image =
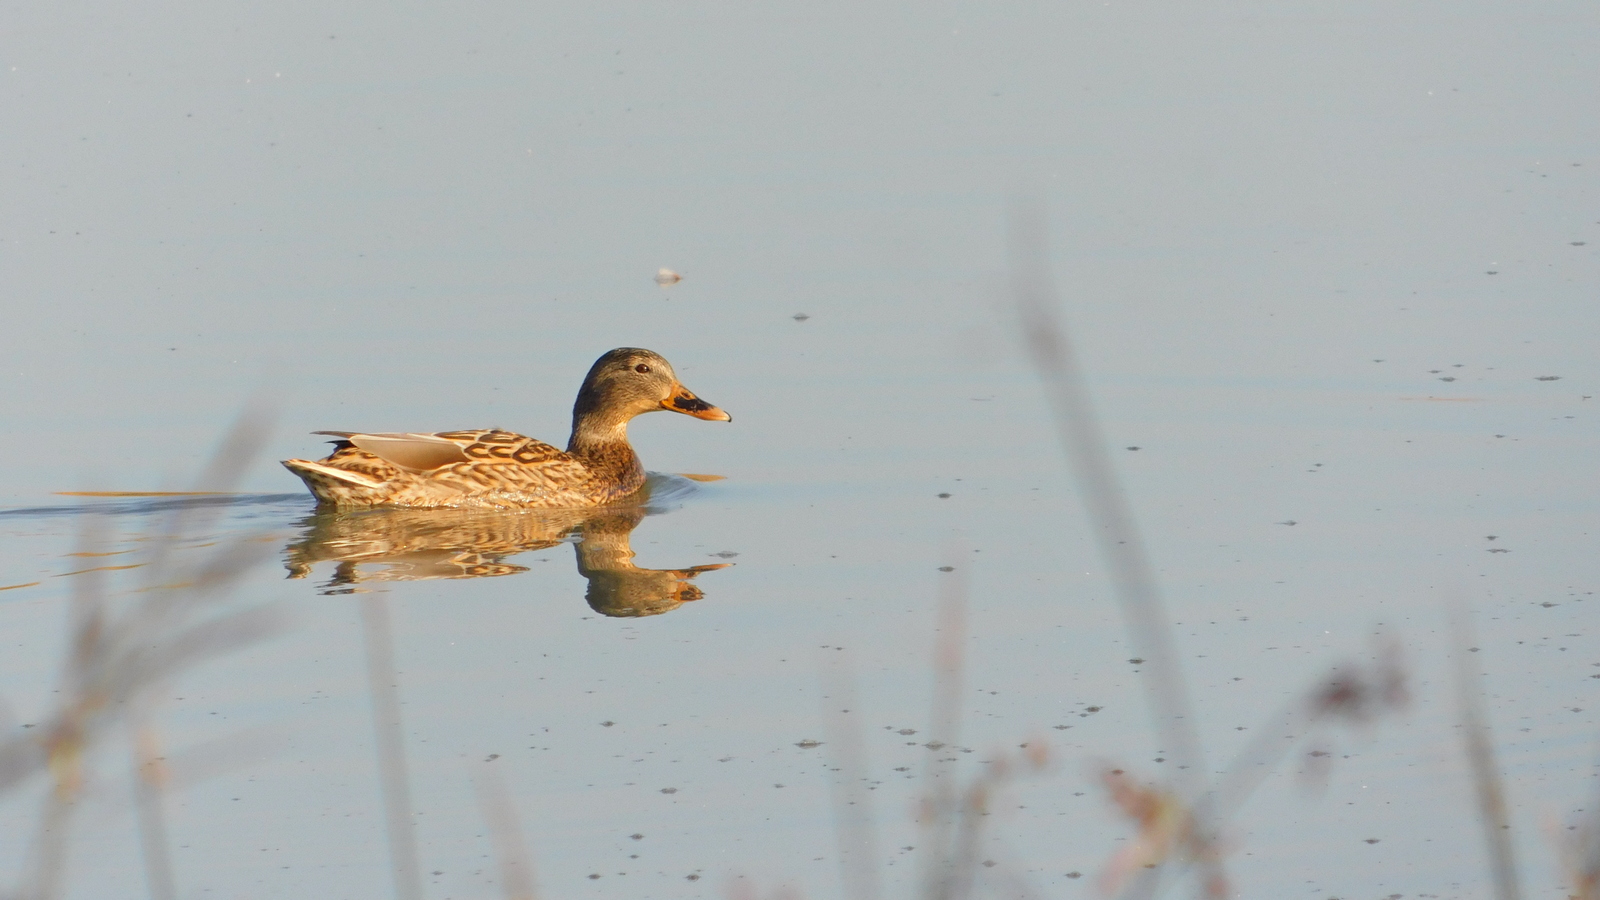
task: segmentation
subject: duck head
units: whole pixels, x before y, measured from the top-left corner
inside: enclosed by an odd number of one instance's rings
[[[643,413],[667,410],[707,420],[731,421],[731,416],[719,408],[700,399],[679,382],[670,364],[656,352],[638,348],[617,348],[603,355],[592,366],[581,387],[574,408],[574,431],[585,430],[589,427],[614,428]]]

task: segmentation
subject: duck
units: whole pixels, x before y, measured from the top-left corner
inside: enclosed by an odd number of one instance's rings
[[[321,460],[289,459],[281,463],[302,479],[321,506],[348,509],[373,507],[537,509],[598,507],[622,503],[644,485],[647,476],[627,436],[627,423],[640,414],[666,410],[705,420],[731,422],[731,415],[695,395],[681,384],[668,360],[651,350],[624,347],[608,351],[593,364],[583,382],[573,408],[571,435],[565,451],[527,436],[495,428],[431,433],[372,433],[317,431],[335,438],[332,452]]]

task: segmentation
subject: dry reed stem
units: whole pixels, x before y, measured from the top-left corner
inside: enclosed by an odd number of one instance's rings
[[[370,594],[363,596],[360,607],[366,648],[375,740],[395,894],[398,900],[422,900],[420,873],[397,689],[391,624],[387,605],[383,599]]]
[[[871,792],[865,789],[869,771],[854,680],[847,654],[836,654],[824,668],[825,682],[823,695],[824,715],[833,757],[837,765],[831,793],[835,814],[841,881],[847,900],[876,900],[879,895],[878,874],[878,844],[871,802]]]
[[[21,896],[33,900],[52,900],[63,891],[71,821],[91,779],[86,758],[112,725],[125,720],[132,745],[135,799],[149,890],[159,900],[177,896],[163,803],[167,782],[154,724],[154,707],[168,679],[203,660],[259,639],[276,628],[276,611],[266,606],[216,614],[215,603],[269,552],[258,539],[237,540],[182,566],[173,554],[193,531],[195,517],[191,506],[180,504],[166,522],[164,530],[149,546],[150,562],[116,569],[140,569],[145,583],[126,600],[112,603],[105,566],[75,573],[69,612],[69,639],[54,711],[42,718],[36,734],[0,741],[0,794],[42,770],[54,781],[40,814]],[[230,483],[243,472],[268,425],[258,409],[243,413],[208,466],[206,478],[210,483]],[[107,529],[100,515],[87,517],[79,533],[79,557],[99,556]]]
[[[1549,828],[1553,841],[1559,849],[1563,865],[1570,882],[1570,900],[1600,900],[1600,790],[1592,797],[1583,819],[1566,834],[1553,822]]]
[[[488,827],[501,877],[502,889],[506,900],[537,900],[536,875],[532,861],[527,851],[519,819],[500,771],[487,762],[474,778],[481,810]]]
[[[1471,669],[1467,648],[1474,646],[1470,616],[1464,602],[1458,601],[1449,605],[1449,619],[1455,680],[1461,719],[1464,748],[1472,775],[1495,889],[1495,896],[1501,900],[1520,900],[1520,891],[1503,784],[1494,757],[1491,729],[1477,680]]]
[[[957,827],[957,784],[947,758],[937,751],[947,747],[954,747],[959,740],[961,727],[961,697],[964,680],[964,656],[966,633],[966,605],[965,572],[959,567],[939,581],[937,623],[934,654],[934,685],[929,724],[929,740],[925,746],[934,752],[923,772],[924,796],[922,814],[918,817],[922,828],[921,845],[928,849],[923,875],[923,891],[928,900],[949,900],[956,886],[964,882],[963,873],[956,869],[957,854],[953,850],[953,833]]]
[[[1057,311],[1060,305],[1050,272],[1045,215],[1038,203],[1013,206],[1008,237],[1012,303],[1072,472],[1084,500],[1087,516],[1109,573],[1133,647],[1146,661],[1144,683],[1150,702],[1156,729],[1176,765],[1178,790],[1191,801],[1201,796],[1206,768],[1187,684],[1180,667],[1169,620],[1140,532],[1107,450],[1108,445],[1096,414],[1067,331]],[[1218,861],[1207,860],[1204,882],[1225,881]],[[1199,840],[1210,840],[1211,824],[1202,814],[1193,825]],[[1146,896],[1144,886],[1137,884],[1134,896]]]
[[[129,727],[133,734],[133,787],[148,889],[152,900],[175,900],[177,893],[176,881],[171,857],[164,798],[168,780],[147,698],[141,698],[137,708],[130,716]]]
[[[924,792],[919,820],[923,853],[922,896],[930,900],[965,900],[977,894],[980,873],[985,881],[1004,882],[1010,896],[1026,898],[1036,895],[1022,876],[1010,871],[993,871],[981,860],[988,838],[987,831],[993,798],[1021,773],[1040,772],[1051,763],[1047,744],[1035,739],[1022,745],[1023,754],[997,752],[983,771],[962,785],[952,765],[956,758],[942,755],[945,750],[959,750],[962,686],[965,682],[966,596],[965,580],[958,568],[940,582],[934,661],[934,684],[929,741],[923,745],[934,754],[924,771]]]
[[[1253,729],[1255,737],[1230,760],[1201,802],[1207,806],[1207,814],[1219,827],[1231,819],[1282,759],[1305,740],[1304,733],[1330,721],[1362,726],[1387,712],[1404,707],[1408,703],[1407,678],[1398,643],[1388,637],[1376,641],[1371,665],[1344,663],[1335,666],[1309,689],[1293,698]]]

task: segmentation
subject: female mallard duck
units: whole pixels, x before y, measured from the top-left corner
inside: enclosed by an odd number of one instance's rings
[[[732,421],[728,413],[699,399],[679,383],[670,364],[654,351],[620,347],[601,356],[589,371],[574,404],[572,432],[566,452],[531,438],[497,429],[429,434],[318,432],[339,438],[331,455],[319,461],[288,459],[282,464],[301,478],[321,503],[339,507],[482,508],[559,508],[604,506],[642,487],[646,475],[626,435],[627,422],[637,415],[664,409],[708,420]]]

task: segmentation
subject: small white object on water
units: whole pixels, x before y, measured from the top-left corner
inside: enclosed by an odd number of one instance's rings
[[[668,268],[662,267],[658,271],[654,279],[657,284],[665,288],[677,283],[682,280],[682,276],[678,273]]]

